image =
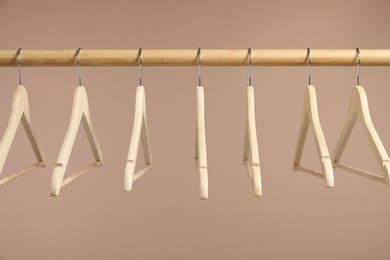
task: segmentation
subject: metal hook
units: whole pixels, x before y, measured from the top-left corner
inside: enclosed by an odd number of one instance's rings
[[[142,86],[142,48],[139,48],[139,85]]]
[[[19,85],[22,85],[22,80],[21,65],[21,58],[20,60],[21,52],[22,48],[19,48],[17,52],[17,61],[18,69],[19,81]]]
[[[310,47],[308,47],[307,50],[308,67],[308,84],[311,85],[311,66]]]
[[[201,48],[198,48],[198,86],[202,86],[201,83],[201,75],[202,77],[201,72]]]
[[[78,78],[79,86],[82,86],[81,74],[80,67],[80,54],[81,48],[78,48],[76,54],[77,66],[77,70]]]
[[[360,86],[360,49],[358,48],[357,49],[356,48],[358,61],[357,65],[357,85]]]
[[[248,49],[249,59],[249,65],[248,78],[248,82],[249,86],[252,86],[252,48],[250,48]]]

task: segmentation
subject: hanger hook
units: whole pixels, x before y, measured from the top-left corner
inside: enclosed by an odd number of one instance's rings
[[[201,83],[202,85],[201,79],[202,75],[201,74],[201,48],[198,48],[198,55],[197,53],[198,59],[198,86],[202,86]]]
[[[21,57],[21,52],[22,48],[19,48],[17,52],[17,59],[18,71],[19,81],[19,85],[22,85],[22,80],[21,65],[21,60],[20,55]]]
[[[139,48],[139,85],[142,86],[142,48]]]
[[[248,49],[249,59],[249,65],[248,78],[248,82],[249,86],[252,86],[252,48],[250,48]]]
[[[357,84],[359,87],[360,83],[360,49],[358,48],[356,49],[357,53],[357,57],[358,59],[357,66]]]
[[[307,50],[308,67],[308,84],[311,85],[311,54],[310,47],[308,47]]]
[[[80,54],[81,48],[78,48],[76,54],[77,68],[78,80],[79,86],[82,86],[81,74],[80,67]]]

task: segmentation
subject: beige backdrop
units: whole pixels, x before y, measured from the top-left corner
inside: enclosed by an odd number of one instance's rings
[[[203,67],[203,81],[205,89],[207,140],[209,171],[209,201],[199,200],[199,180],[194,166],[195,104],[197,77],[196,67],[143,68],[150,136],[154,162],[153,170],[135,183],[133,192],[123,193],[123,177],[133,120],[135,89],[138,83],[137,67],[118,68],[112,67],[82,68],[82,75],[89,96],[91,115],[104,155],[104,165],[61,190],[59,198],[49,197],[51,174],[69,122],[73,92],[77,84],[76,68],[22,68],[24,83],[28,90],[33,121],[47,157],[47,165],[0,188],[0,260],[18,259],[219,259],[390,259],[388,243],[390,236],[390,194],[388,186],[339,170],[335,170],[335,189],[326,189],[323,180],[301,173],[292,172],[292,160],[300,122],[304,88],[307,83],[307,67],[254,67],[253,83],[255,87],[257,122],[263,185],[263,198],[253,198],[253,190],[242,163],[247,67]],[[58,1],[0,0],[0,49],[75,49],[79,47],[87,49],[229,48],[379,48],[390,48],[389,17],[390,2],[385,0],[355,1],[116,1],[76,0]],[[311,79],[317,90],[321,121],[330,151],[334,148],[344,123],[350,92],[356,81],[356,67],[313,67]],[[361,82],[366,88],[373,120],[385,146],[390,150],[390,79],[388,67],[362,67]],[[358,123],[343,157],[344,161],[375,172],[380,172],[364,134]],[[4,132],[10,111],[12,92],[17,83],[17,68],[0,68],[0,134]],[[1,176],[7,175],[35,160],[24,133],[20,127]],[[68,169],[68,174],[91,162],[92,158],[84,132],[80,130]],[[302,164],[320,168],[311,131]]]

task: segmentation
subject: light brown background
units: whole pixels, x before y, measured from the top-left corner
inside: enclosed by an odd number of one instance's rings
[[[76,68],[23,68],[23,79],[29,93],[33,121],[47,157],[47,165],[0,188],[0,259],[247,259],[389,259],[390,220],[390,192],[387,186],[339,170],[335,171],[335,189],[326,189],[323,180],[301,173],[292,172],[292,160],[300,122],[304,88],[307,83],[307,67],[254,67],[253,84],[255,88],[257,121],[264,196],[256,199],[242,163],[247,67],[203,67],[203,84],[205,88],[207,140],[209,171],[209,201],[199,200],[199,182],[194,165],[195,103],[197,72],[195,67],[144,68],[149,127],[154,163],[154,169],[135,184],[132,193],[123,192],[124,169],[132,127],[135,91],[138,82],[137,67],[117,68],[82,68],[82,76],[89,95],[91,115],[104,155],[104,165],[63,189],[57,199],[49,196],[51,174],[69,122],[73,91],[77,84]],[[390,48],[389,15],[390,2],[385,0],[365,1],[71,1],[32,1],[0,0],[0,49],[74,49],[81,47],[86,49],[189,48],[339,48]],[[356,81],[356,67],[313,67],[311,79],[317,90],[321,122],[331,153],[344,124],[350,92]],[[373,120],[385,146],[390,150],[390,83],[389,68],[362,67],[361,82],[366,88]],[[357,125],[344,156],[344,161],[375,172],[379,171],[361,127]],[[2,174],[3,177],[35,160],[23,130],[19,129]],[[0,68],[0,133],[4,132],[10,109],[12,92],[17,82],[17,68]],[[84,132],[80,131],[68,169],[68,174],[91,162],[92,158]],[[305,165],[320,168],[311,132],[302,161]]]

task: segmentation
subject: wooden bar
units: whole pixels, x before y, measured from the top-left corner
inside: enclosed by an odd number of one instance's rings
[[[65,186],[76,179],[89,172],[99,166],[101,166],[101,163],[99,162],[95,162],[91,164],[80,170],[72,175],[67,177],[67,178],[63,180],[61,187],[63,187]],[[59,196],[57,195],[59,194],[55,195],[53,196]]]
[[[44,166],[43,162],[38,162],[33,164],[32,164],[22,169],[17,172],[5,177],[1,179],[0,180],[0,186],[9,182],[14,179],[23,175],[39,167],[44,167]]]
[[[378,182],[386,184],[386,180],[384,177],[367,171],[356,168],[346,164],[338,163],[340,162],[337,162],[333,163],[334,167],[337,167],[342,169],[356,174],[370,179]]]
[[[320,178],[324,178],[324,174],[321,172],[317,170],[311,169],[305,167],[299,166],[295,166],[293,170],[296,171],[301,171],[312,175]]]
[[[128,50],[95,50],[81,49],[80,54],[80,66],[137,66],[139,53],[138,49]],[[252,49],[252,60],[253,66],[307,66],[307,49]],[[76,66],[76,50],[21,50],[21,65],[24,67],[55,67]],[[161,50],[143,49],[142,58],[142,64],[145,66],[196,66],[198,49],[167,49]],[[201,54],[201,62],[202,66],[248,66],[249,60],[247,49],[202,49]],[[316,66],[357,66],[357,54],[355,49],[311,49],[311,65]],[[390,66],[390,49],[360,49],[360,54],[361,66]],[[0,67],[11,67],[17,65],[17,50],[0,50]]]

